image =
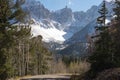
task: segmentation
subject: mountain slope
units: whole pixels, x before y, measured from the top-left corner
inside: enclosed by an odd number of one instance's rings
[[[49,20],[45,19],[41,21],[36,24],[37,21],[35,21],[35,23],[30,26],[32,26],[32,30],[31,28],[33,36],[35,36],[42,35],[43,39],[43,41],[48,42],[52,42],[50,41],[61,43],[59,42],[64,42],[65,41],[64,36],[64,35],[67,33],[62,30],[57,29],[56,27],[59,27],[61,25],[56,22],[51,20]]]
[[[54,12],[51,12],[43,6],[40,2],[31,0],[26,0],[26,2],[24,6],[24,10],[28,11],[30,15],[31,19],[34,19],[34,24],[36,24],[31,26],[36,28],[32,28],[35,30],[31,30],[34,32],[32,32],[34,36],[41,35],[43,36],[43,41],[47,42],[51,41],[60,43],[58,41],[63,42],[67,40],[73,36],[73,34],[77,32],[82,29],[85,25],[91,21],[92,18],[92,20],[95,18],[90,17],[91,15],[89,17],[90,12],[93,12],[96,8],[95,6],[86,12],[87,13],[83,12],[72,12],[72,10],[66,6],[65,8],[58,10]],[[86,18],[84,20],[83,17],[83,13],[85,13]],[[95,8],[94,9],[94,10],[91,9]],[[88,16],[89,18],[89,19],[87,18]],[[37,28],[40,27],[39,29]],[[47,30],[46,28],[47,26]],[[57,34],[54,34],[55,33]]]
[[[74,12],[69,8],[66,6],[65,8],[52,12],[45,8],[40,2],[31,0],[26,0],[26,2],[24,6],[24,10],[28,11],[30,15],[30,17],[33,23],[31,26],[32,26],[32,32],[33,36],[41,35],[43,37],[43,41],[46,43],[47,43],[49,49],[56,50],[56,49],[59,50],[63,49],[63,50],[67,48],[69,49],[68,47],[73,45],[76,46],[78,46],[74,44],[77,44],[79,42],[87,42],[87,37],[92,34],[94,33],[94,27],[96,24],[96,20],[95,20],[99,15],[97,11],[101,7],[101,3],[99,6],[93,6],[85,12],[81,11]],[[114,12],[112,11],[113,3],[111,2],[106,2],[106,3],[108,7],[109,13],[108,15],[110,15]],[[81,48],[79,45],[78,48]],[[72,48],[71,51],[72,53]],[[108,19],[110,19],[109,17]]]
[[[69,45],[68,46],[59,52],[62,54],[66,54],[67,52],[71,52],[68,54],[78,53],[83,56],[84,53],[84,56],[87,51],[88,52],[87,48],[86,50],[87,46],[89,46],[89,37],[93,35],[95,31],[94,27],[96,26],[96,20],[97,22],[96,17],[94,20],[90,20],[92,21],[88,23],[84,28],[77,32],[69,39],[65,41],[65,44]],[[111,16],[113,13],[112,9],[113,5],[114,7],[113,2],[106,2],[108,9],[109,13],[108,11],[108,15],[110,15]],[[110,21],[110,19],[111,17],[107,17],[106,22],[107,25]],[[85,49],[84,47],[85,45],[82,44],[84,43],[88,44]],[[97,11],[99,10],[97,10],[93,12],[96,14],[96,12],[98,16],[99,15]],[[100,4],[97,9],[99,9],[100,6],[101,8],[101,4]],[[79,46],[78,44],[80,44],[84,46]],[[83,49],[83,51],[79,51],[82,49]],[[85,50],[86,52],[84,52]],[[111,5],[112,3],[112,6]]]

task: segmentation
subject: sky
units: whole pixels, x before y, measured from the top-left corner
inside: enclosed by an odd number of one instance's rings
[[[98,5],[104,0],[37,0],[39,1],[48,9],[52,11],[58,10],[64,8],[66,5],[74,11],[86,11],[93,5]]]

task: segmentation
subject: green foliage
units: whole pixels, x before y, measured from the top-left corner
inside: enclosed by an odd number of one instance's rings
[[[29,25],[28,24],[27,26],[28,22],[26,22],[27,24],[24,23],[25,21],[26,14],[22,9],[20,6],[24,3],[24,0],[15,0],[17,1],[11,0],[0,0],[0,80],[5,80],[12,77],[17,76],[33,75],[38,74],[43,74],[47,72],[48,68],[48,62],[50,61],[51,57],[51,53],[43,46],[42,41],[42,37],[40,36],[32,38],[31,33],[31,29]],[[15,24],[16,23],[18,24]]]
[[[103,4],[102,8],[98,11],[101,15],[101,16],[97,18],[97,23],[98,21],[99,26],[95,27],[98,32],[97,36],[93,37],[95,40],[95,47],[94,51],[90,57],[89,56],[89,60],[91,63],[91,68],[87,75],[90,77],[94,78],[98,73],[104,70],[117,67],[120,67],[120,59],[119,61],[120,57],[120,36],[119,38],[120,34],[119,35],[120,31],[120,1],[117,0],[115,1],[116,7],[113,9],[115,13],[114,15],[116,16],[111,23],[111,26],[106,26],[105,23],[106,15],[107,13],[105,5],[105,1]]]
[[[109,26],[106,26],[105,22],[106,16],[107,18],[106,14],[108,13],[106,7],[105,1],[104,1],[102,6],[100,10],[97,12],[99,12],[101,16],[97,18],[97,20],[98,26],[95,27],[97,32],[96,36],[97,35],[99,35],[94,37],[95,41],[95,46],[94,44],[95,48],[94,51],[90,57],[89,56],[89,60],[91,64],[91,68],[89,72],[91,76],[91,77],[95,77],[98,73],[106,69],[108,69],[114,67],[114,62],[112,60],[112,54],[111,50],[112,52],[111,47],[112,41],[111,36],[108,29],[109,29]]]
[[[113,42],[112,48],[114,49],[113,56],[113,60],[116,66],[116,67],[120,67],[120,59],[119,61],[120,57],[120,40],[119,42],[120,38],[120,1],[118,0],[116,0],[115,4],[116,6],[117,7],[113,8],[113,10],[115,14],[113,15],[116,15],[115,19],[113,21],[113,25],[111,26],[115,28],[112,30],[116,30],[112,33],[111,32],[112,36]]]
[[[37,69],[36,73],[34,74],[45,74],[47,71],[49,66],[48,65],[49,60],[50,61],[52,57],[51,58],[51,53],[43,46],[42,41],[42,37],[41,36],[35,37],[31,39],[32,43],[31,41],[31,47],[30,48],[33,58],[32,58],[34,62],[31,63],[35,64],[33,66],[37,68],[34,68],[34,69],[38,68]]]
[[[14,34],[13,28],[13,24],[17,22],[18,22],[18,16],[19,18],[20,14],[23,14],[21,9],[21,12],[18,11],[20,11],[20,4],[19,5],[18,1],[20,2],[20,0],[16,0],[18,2],[13,3],[15,2],[12,0],[0,0],[0,80],[6,80],[4,79],[11,77],[8,75],[12,73],[12,64],[11,66],[9,61],[11,57],[10,58],[11,53],[9,53],[9,49],[14,41],[13,32]],[[19,15],[18,13],[19,12]],[[11,22],[12,21],[14,22]]]

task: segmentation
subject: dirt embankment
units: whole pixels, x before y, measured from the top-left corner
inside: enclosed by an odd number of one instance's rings
[[[102,72],[101,72],[95,80],[120,80],[120,68],[115,68],[113,69],[109,69]]]

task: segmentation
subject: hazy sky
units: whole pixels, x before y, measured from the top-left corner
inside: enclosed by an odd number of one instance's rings
[[[50,10],[54,10],[52,11],[64,8],[66,5],[74,11],[85,11],[89,9],[92,5],[98,5],[104,0],[39,0],[37,1],[41,1],[41,2],[44,6]]]

